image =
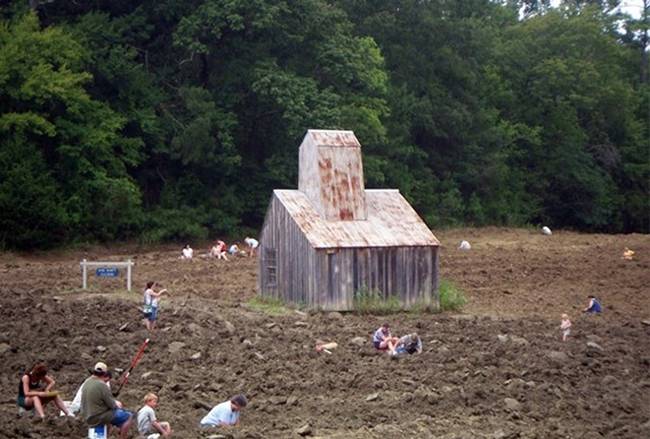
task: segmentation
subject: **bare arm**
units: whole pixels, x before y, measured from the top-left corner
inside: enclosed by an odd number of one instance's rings
[[[40,391],[31,390],[29,387],[29,382],[30,378],[28,375],[24,375],[21,379],[23,388],[23,392],[26,398],[27,397],[34,397],[38,396],[39,397],[44,396],[44,392]]]
[[[52,377],[48,375],[49,376],[45,376],[44,380],[46,383],[46,385],[45,392],[49,392],[54,386],[56,382],[55,381]]]

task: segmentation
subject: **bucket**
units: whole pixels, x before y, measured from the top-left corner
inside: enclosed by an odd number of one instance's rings
[[[107,439],[108,437],[107,426],[105,425],[100,425],[98,426],[89,428],[88,431],[88,439]]]

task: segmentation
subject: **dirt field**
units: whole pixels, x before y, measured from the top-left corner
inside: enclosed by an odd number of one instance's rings
[[[2,394],[0,438],[84,438],[84,426],[79,420],[54,417],[54,407],[48,407],[49,420],[43,423],[16,414],[15,397],[21,370],[36,360],[46,361],[65,396],[71,398],[93,364],[102,359],[112,368],[126,368],[133,354],[148,335],[138,319],[141,293],[146,280],[157,280],[173,293],[163,300],[159,326],[144,357],[119,397],[129,409],[137,410],[146,392],[154,391],[161,397],[158,418],[170,421],[177,437],[292,438],[302,426],[312,438],[539,438],[650,438],[650,235],[589,235],[558,231],[546,238],[534,230],[487,228],[434,232],[442,242],[440,273],[465,291],[469,301],[462,314],[401,314],[384,317],[333,313],[304,313],[291,310],[279,316],[252,309],[256,276],[255,261],[243,257],[226,262],[198,258],[190,262],[179,260],[180,248],[95,248],[27,255],[0,253],[0,375]],[[387,319],[397,334],[418,330],[424,342],[423,354],[394,360],[375,352],[369,342],[371,332]],[[124,292],[125,281],[90,278],[91,291],[82,291],[79,261],[84,258],[122,260],[130,257],[136,262],[133,293]],[[251,399],[238,429],[202,432],[197,425],[210,407],[241,391]],[[592,292],[602,300],[606,312],[600,316],[584,316],[580,312]],[[574,326],[570,342],[562,343],[558,326],[562,312],[570,313]],[[331,355],[314,352],[315,339],[336,340],[340,345]],[[626,246],[637,252],[631,262],[620,258]],[[467,253],[455,249],[462,238],[473,244]],[[350,341],[359,335],[369,341],[359,346]]]

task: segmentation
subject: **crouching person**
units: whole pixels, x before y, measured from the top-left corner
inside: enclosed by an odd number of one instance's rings
[[[114,399],[107,384],[110,379],[107,367],[105,363],[100,362],[95,365],[92,378],[85,383],[82,388],[81,403],[81,414],[86,423],[90,428],[109,424],[114,426],[119,429],[119,435],[120,439],[127,439],[133,416],[131,412],[123,409],[122,403]]]
[[[406,354],[412,355],[413,354],[420,354],[422,351],[422,341],[417,333],[413,333],[404,336],[400,338],[397,344],[395,351],[397,355]]]
[[[138,411],[137,418],[137,424],[139,433],[146,439],[156,439],[160,437],[169,437],[173,434],[169,422],[159,422],[154,411],[158,404],[158,397],[153,393],[147,393],[144,398],[144,406]]]
[[[244,395],[240,394],[231,398],[230,400],[219,404],[211,409],[210,411],[200,422],[200,427],[220,427],[235,426],[239,425],[240,411],[247,405],[248,401]]]

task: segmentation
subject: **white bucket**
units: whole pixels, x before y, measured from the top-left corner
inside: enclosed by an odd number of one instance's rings
[[[108,437],[108,430],[106,425],[99,425],[101,426],[92,427],[88,429],[88,439],[107,439]]]

